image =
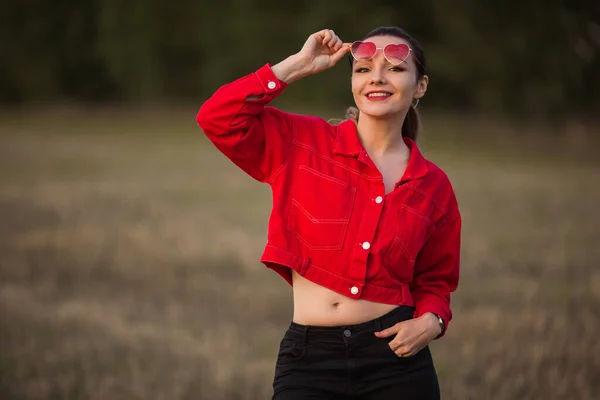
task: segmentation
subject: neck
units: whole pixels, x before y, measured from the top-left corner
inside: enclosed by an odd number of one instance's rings
[[[374,118],[364,114],[360,114],[357,126],[358,134],[362,144],[370,155],[376,157],[385,154],[404,150],[407,147],[402,138],[402,126],[404,121],[405,115],[399,115],[395,118]]]

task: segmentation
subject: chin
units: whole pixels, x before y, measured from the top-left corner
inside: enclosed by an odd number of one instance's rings
[[[388,109],[384,110],[378,109],[374,109],[370,107],[365,107],[361,109],[361,113],[366,116],[370,118],[381,119],[386,119],[392,117],[394,114],[394,112]]]

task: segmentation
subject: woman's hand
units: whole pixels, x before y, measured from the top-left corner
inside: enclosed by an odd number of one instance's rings
[[[344,44],[341,39],[337,36],[333,30],[323,30],[309,36],[303,47],[299,53],[299,55],[307,64],[308,69],[314,74],[325,70],[335,65],[350,49],[350,44]]]
[[[351,44],[345,43],[336,35],[334,31],[326,29],[310,35],[300,51],[281,62],[275,65],[272,69],[276,76],[281,80],[288,83],[299,79],[306,76],[318,73],[332,67],[350,50]]]
[[[391,327],[379,332],[374,333],[377,337],[382,338],[397,335],[389,344],[390,348],[400,357],[408,357],[416,354],[426,346],[442,332],[437,319],[433,313],[426,313],[418,318],[400,322]]]

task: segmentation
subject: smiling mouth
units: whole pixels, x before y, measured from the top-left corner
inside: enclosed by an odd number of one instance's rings
[[[391,95],[391,93],[387,92],[371,92],[373,93],[369,93],[365,96],[369,99],[376,100],[383,100],[389,98]]]

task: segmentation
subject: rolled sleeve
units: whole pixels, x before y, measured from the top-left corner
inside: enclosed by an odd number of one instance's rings
[[[456,290],[459,282],[461,230],[462,222],[460,214],[456,211],[450,217],[445,217],[428,240],[420,253],[415,265],[415,273],[411,288],[411,292],[415,305],[415,317],[419,317],[429,312],[439,315],[444,321],[445,328],[438,338],[444,335],[452,318],[452,312],[450,306],[450,293]]]
[[[258,181],[269,182],[286,161],[289,155],[293,136],[295,115],[267,105],[286,88],[287,84],[277,78],[268,64],[256,71],[235,81],[222,86],[201,106],[196,118],[197,123],[211,142],[227,157],[240,168]]]

